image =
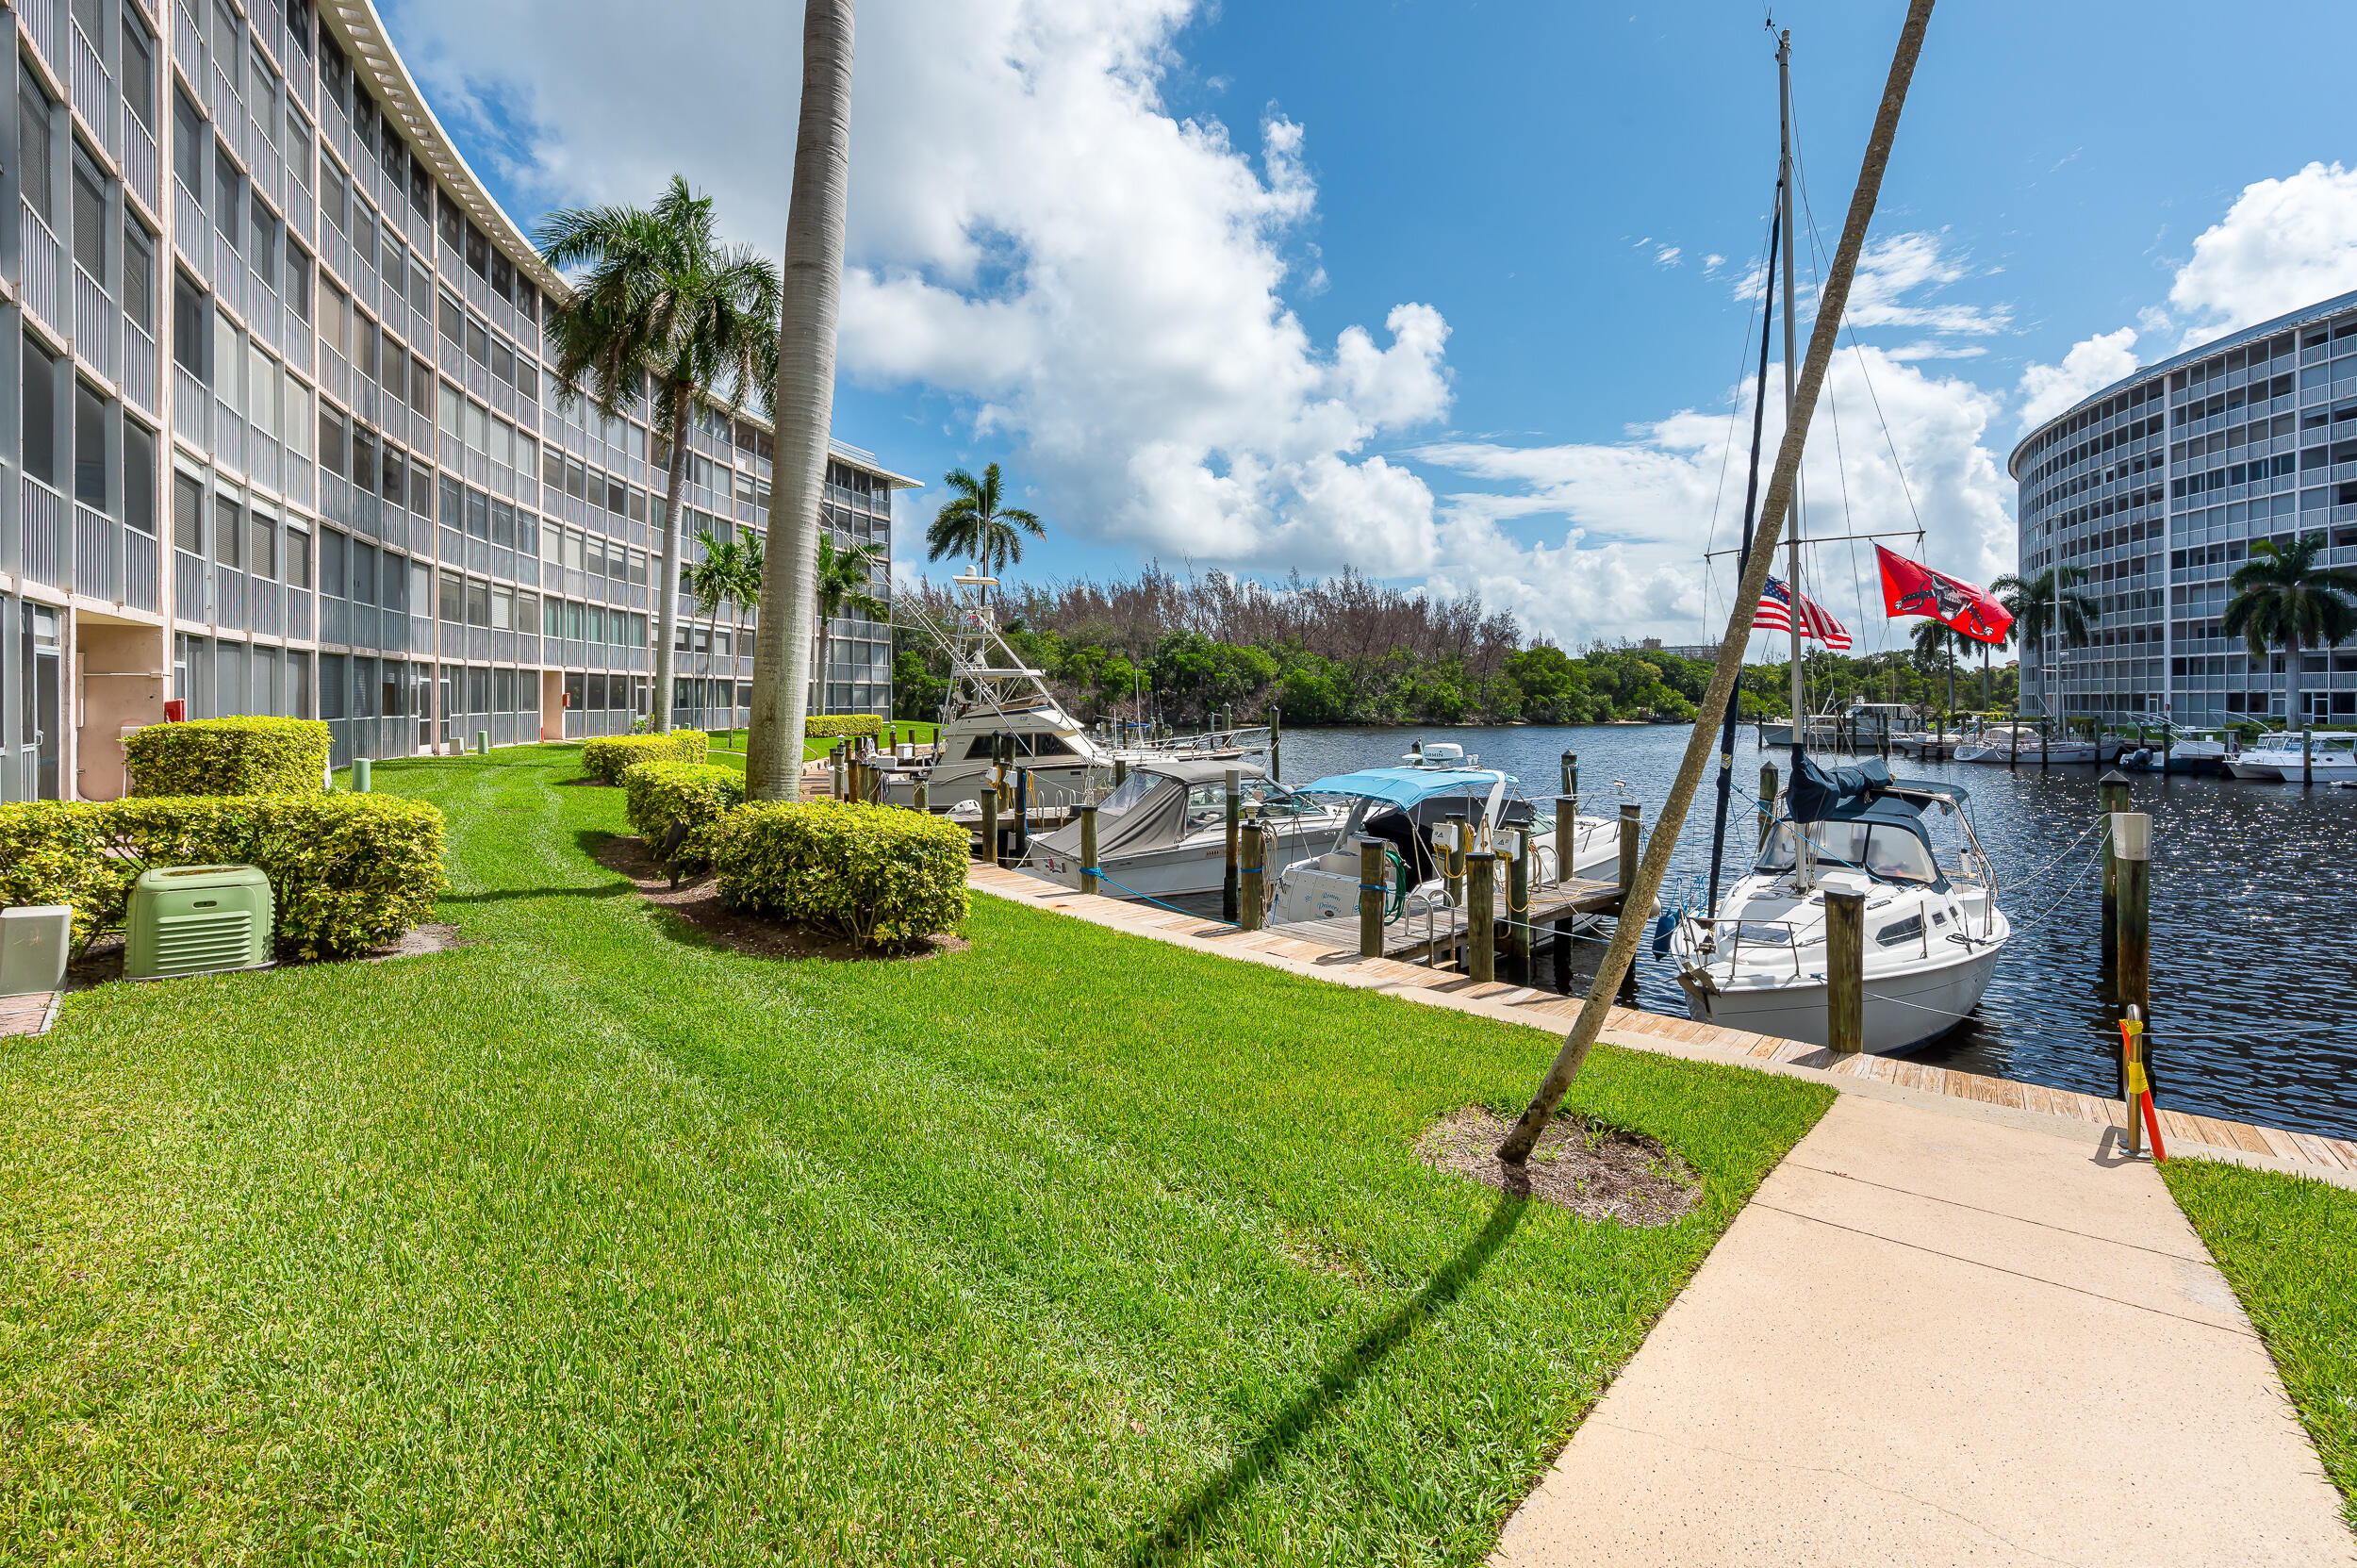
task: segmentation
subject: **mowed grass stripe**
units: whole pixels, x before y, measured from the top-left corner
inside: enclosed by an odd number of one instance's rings
[[[1602,1052],[1580,1085],[1579,1107],[1665,1138],[1706,1177],[1704,1206],[1679,1225],[1644,1232],[1512,1205],[1416,1162],[1411,1143],[1432,1117],[1468,1102],[1514,1107],[1552,1048],[1548,1037],[1186,952],[980,900],[964,951],[904,965],[783,964],[717,950],[681,931],[588,857],[597,834],[621,831],[619,791],[568,785],[577,753],[552,749],[376,767],[377,787],[433,799],[452,816],[453,918],[472,947],[427,958],[110,989],[75,999],[50,1036],[0,1045],[0,1193],[9,1246],[0,1264],[0,1543],[30,1560],[449,1556],[508,1560],[1148,1560],[1201,1547],[1215,1560],[1470,1561],[1764,1174],[1823,1108],[1814,1086],[1672,1061]]]

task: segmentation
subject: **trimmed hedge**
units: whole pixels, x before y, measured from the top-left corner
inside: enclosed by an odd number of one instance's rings
[[[144,798],[319,794],[323,790],[331,741],[329,726],[323,721],[269,717],[236,717],[180,723],[156,723],[142,726],[124,741],[126,759],[133,780],[131,794]]]
[[[652,851],[661,846],[674,819],[684,819],[690,831],[681,851],[681,860],[701,865],[710,861],[716,843],[715,831],[728,813],[743,803],[747,795],[743,772],[728,766],[651,760],[635,763],[623,771],[620,782],[627,793],[625,817]]]
[[[902,809],[864,803],[820,801],[805,803],[767,802],[743,806],[730,814],[718,829],[716,861],[720,897],[726,905],[839,930],[857,945],[902,945],[956,928],[969,911],[965,876],[971,850],[967,830],[946,818]]]
[[[805,718],[805,734],[807,739],[831,739],[849,737],[882,737],[885,721],[877,715],[847,715],[811,716]]]
[[[444,818],[437,807],[399,797],[341,792],[216,798],[128,799],[107,802],[30,802],[0,806],[0,904],[72,904],[74,939],[77,949],[124,922],[132,883],[149,867],[218,864],[252,865],[266,873],[273,894],[275,940],[282,954],[306,959],[345,955],[386,945],[431,915],[436,898],[448,887],[443,867]]]
[[[679,730],[665,734],[654,733],[611,736],[586,740],[583,748],[584,772],[609,784],[619,783],[622,773],[635,763],[658,760],[701,765],[708,759],[709,738],[702,731]]]

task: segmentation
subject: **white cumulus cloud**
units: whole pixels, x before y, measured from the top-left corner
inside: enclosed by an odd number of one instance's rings
[[[2183,347],[2190,348],[2217,336],[2357,289],[2357,173],[2336,163],[2311,162],[2292,176],[2257,181],[2246,187],[2222,220],[2195,239],[2192,256],[2177,272],[2167,300],[2186,322]]]
[[[2024,398],[2019,417],[2024,429],[2040,424],[2099,389],[2130,374],[2139,363],[2133,348],[2139,335],[2134,327],[2122,327],[2114,332],[2085,338],[2069,348],[2060,365],[2030,364],[2019,378],[2019,388]]]

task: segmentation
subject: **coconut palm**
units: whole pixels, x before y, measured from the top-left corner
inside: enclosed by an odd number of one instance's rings
[[[749,528],[743,531],[736,546],[733,581],[729,595],[733,613],[733,652],[741,652],[744,647],[746,612],[760,602],[766,565],[764,537],[759,532]],[[731,738],[733,743],[736,704],[733,664],[730,699]]]
[[[881,622],[889,619],[889,605],[872,591],[874,573],[887,566],[883,546],[871,542],[836,547],[831,537],[820,537],[815,571],[816,621],[816,681],[819,685],[813,701],[822,713],[826,706],[824,685],[828,676],[832,620],[849,609]]]
[[[1972,641],[1939,619],[1925,619],[1912,633],[1912,641],[1916,652],[1927,660],[1944,661],[1946,673],[1946,709],[1952,716],[1955,710],[1955,653],[1957,649]]]
[[[805,0],[799,107],[787,220],[784,300],[776,340],[777,408],[773,524],[779,548],[767,553],[758,617],[770,635],[757,637],[751,725],[748,748],[748,793],[757,800],[789,799],[798,793],[808,697],[816,559],[832,409],[847,204],[854,0]]]
[[[695,599],[697,614],[705,619],[707,625],[704,689],[705,701],[700,707],[708,707],[714,656],[717,651],[717,623],[720,606],[737,592],[741,566],[739,546],[733,540],[721,540],[709,529],[698,532],[696,542],[701,548],[702,557],[682,572],[681,588]],[[730,680],[731,695],[732,743],[733,725],[733,677]]]
[[[2100,607],[2093,598],[2073,590],[2087,576],[2082,569],[2067,566],[2055,566],[2028,580],[2015,574],[2003,575],[1990,584],[1989,591],[2014,618],[2012,630],[2024,647],[2042,646],[2048,635],[2056,635],[2065,646],[2083,647],[2091,641],[2091,625],[2100,616]],[[2055,660],[2043,660],[2041,686],[2055,676]],[[2044,703],[2051,717],[2053,704],[2049,696]]]
[[[928,531],[929,561],[950,555],[963,556],[973,563],[979,575],[997,576],[1010,563],[1021,560],[1023,536],[1045,537],[1045,525],[1031,511],[1001,505],[1001,475],[997,463],[988,464],[980,481],[964,469],[951,470],[944,479],[954,494],[939,510]]]
[[[721,400],[733,416],[751,399],[766,412],[774,404],[775,337],[782,288],[776,265],[748,247],[722,245],[716,237],[711,202],[676,175],[650,209],[616,206],[557,210],[543,220],[535,238],[551,267],[578,273],[571,295],[554,302],[547,327],[556,350],[555,378],[561,398],[586,399],[610,417],[644,397],[656,437],[669,448],[663,511],[652,722],[658,732],[671,728],[671,696],[681,562],[681,519],[693,422],[706,398]]]
[[[2284,651],[2287,729],[2303,723],[2300,685],[2302,650],[2336,645],[2357,633],[2357,609],[2349,602],[2357,593],[2357,572],[2317,564],[2326,542],[2323,534],[2313,534],[2283,545],[2267,539],[2251,542],[2250,558],[2230,576],[2229,585],[2235,592],[2219,623],[2223,635],[2243,637],[2252,657],[2264,660],[2274,647]]]

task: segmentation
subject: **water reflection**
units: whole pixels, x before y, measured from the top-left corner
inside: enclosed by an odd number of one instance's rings
[[[2357,908],[2349,865],[2357,842],[2357,790],[2137,774],[2130,785],[2134,808],[2151,815],[2154,1056],[2164,1106],[2346,1137],[2357,1136],[2357,1031],[2341,1020],[2357,966],[2338,944]],[[2092,1094],[2115,1093],[2116,1035],[2101,977],[2100,893],[2088,829],[2098,816],[2097,769],[1893,762],[1899,772],[1955,781],[1970,790],[1975,829],[1995,864],[2016,935],[1974,1016],[1914,1054],[1915,1060]],[[1620,800],[1642,803],[1649,832],[1690,732],[1683,726],[1293,731],[1284,737],[1284,776],[1295,785],[1324,774],[1393,763],[1419,734],[1453,741],[1518,777],[1532,795],[1554,793],[1562,751],[1578,753],[1584,811],[1609,816]],[[1713,785],[1706,782],[1680,838],[1664,900],[1699,903],[1707,864]],[[1761,755],[1749,730],[1738,741],[1728,866],[1747,852]],[[1683,1016],[1685,1005],[1669,966],[1643,950],[1636,978],[1641,1006]]]

